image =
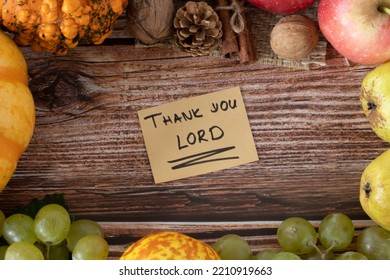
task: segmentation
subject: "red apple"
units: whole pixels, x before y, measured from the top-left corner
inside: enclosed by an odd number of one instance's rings
[[[286,15],[296,13],[307,8],[312,5],[315,1],[316,0],[247,0],[247,2],[261,9],[269,12],[275,14]]]
[[[320,0],[318,8],[318,21],[320,30],[328,41],[341,55],[354,62],[361,64],[380,64],[390,60],[390,0]]]

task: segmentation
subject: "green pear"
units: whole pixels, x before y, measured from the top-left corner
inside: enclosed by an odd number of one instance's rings
[[[373,131],[382,139],[387,142],[390,142],[390,62],[387,62],[370,71],[363,79],[360,94],[360,100],[365,114]]]
[[[359,200],[363,209],[370,218],[377,224],[383,228],[390,231],[390,158],[390,150],[387,150],[370,162],[366,167],[361,175]]]

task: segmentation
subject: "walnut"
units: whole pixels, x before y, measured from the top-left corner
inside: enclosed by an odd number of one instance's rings
[[[126,11],[129,33],[136,39],[145,44],[154,44],[170,36],[172,32],[172,24],[174,13],[174,4],[173,0],[129,0],[129,2]]]
[[[307,57],[315,48],[319,39],[319,34],[316,23],[309,17],[302,15],[289,15],[281,18],[273,28],[270,35],[270,45],[275,54],[282,58],[292,60],[300,60]]]

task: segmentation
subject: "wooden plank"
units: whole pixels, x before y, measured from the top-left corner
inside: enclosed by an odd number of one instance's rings
[[[29,66],[30,82],[37,106],[37,125],[32,142],[20,162],[17,172],[1,197],[2,208],[9,212],[15,204],[25,202],[26,198],[39,197],[51,192],[63,192],[76,215],[101,220],[144,221],[247,220],[277,220],[286,215],[297,214],[318,220],[325,213],[336,210],[345,212],[355,218],[365,218],[358,201],[358,193],[360,174],[367,163],[387,147],[371,130],[361,108],[358,97],[361,80],[370,67],[331,66],[311,71],[294,70],[256,64],[244,65],[219,57],[192,58],[173,48],[142,48],[124,45],[113,46],[86,46],[77,48],[66,58],[24,51]],[[154,185],[136,113],[140,109],[237,85],[241,87],[260,160],[256,162],[227,170],[158,185]]]

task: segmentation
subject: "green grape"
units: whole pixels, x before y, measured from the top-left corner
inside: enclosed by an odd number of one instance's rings
[[[368,260],[366,256],[358,252],[352,251],[347,251],[335,257],[335,260]]]
[[[63,242],[57,245],[51,246],[48,248],[49,252],[49,253],[47,257],[48,260],[69,260],[70,258],[70,252],[67,247],[66,244],[66,242]]]
[[[349,217],[344,214],[340,213],[333,213],[328,215],[322,220],[320,225],[318,229],[318,237],[322,245],[326,248],[331,248],[335,251],[342,250],[348,247],[351,243],[354,236],[355,230],[352,221]]]
[[[22,241],[20,242],[16,242],[10,245],[7,250],[5,254],[5,260],[44,260],[43,254],[42,253],[36,246],[29,242],[26,242]]]
[[[71,222],[69,214],[65,208],[60,205],[56,204],[49,204],[42,207],[38,212],[35,218],[34,223],[34,227],[36,235],[38,239],[47,245],[56,245],[64,241],[69,231]]]
[[[372,226],[366,228],[359,233],[356,240],[356,250],[366,256],[370,260],[390,260],[390,232],[378,226]]]
[[[246,240],[240,236],[235,234],[227,234],[218,239],[213,246],[213,247],[218,254],[222,260],[252,260],[253,258],[252,252],[250,247]]]
[[[280,252],[280,250],[271,248],[267,248],[260,251],[256,254],[255,253],[254,259],[257,260],[271,260],[274,255]]]
[[[4,221],[6,218],[3,212],[0,210],[0,238],[2,235],[3,230],[2,229]]]
[[[37,237],[34,231],[34,220],[30,217],[24,214],[13,214],[5,219],[3,226],[3,236],[6,241],[10,244],[17,242],[22,241],[33,243],[37,241]]]
[[[7,250],[9,246],[7,245],[2,245],[4,246],[0,246],[0,260],[4,260],[5,259],[5,255],[6,251]]]
[[[95,235],[87,235],[79,240],[76,244],[73,250],[72,255],[72,260],[103,260],[107,259],[109,251],[109,246],[107,242],[103,237]]]
[[[74,247],[79,240],[83,237],[89,235],[97,235],[103,237],[104,237],[104,232],[101,226],[96,222],[91,220],[85,219],[81,219],[72,223],[67,237],[66,238],[68,250],[72,252]]]
[[[273,260],[302,260],[297,254],[290,252],[280,252],[276,254],[270,259]]]
[[[294,253],[298,255],[306,254],[314,250],[317,240],[317,234],[315,229],[311,223],[305,219],[300,217],[291,217],[284,220],[279,226],[277,230],[277,239],[279,244],[282,248],[285,251]]]

